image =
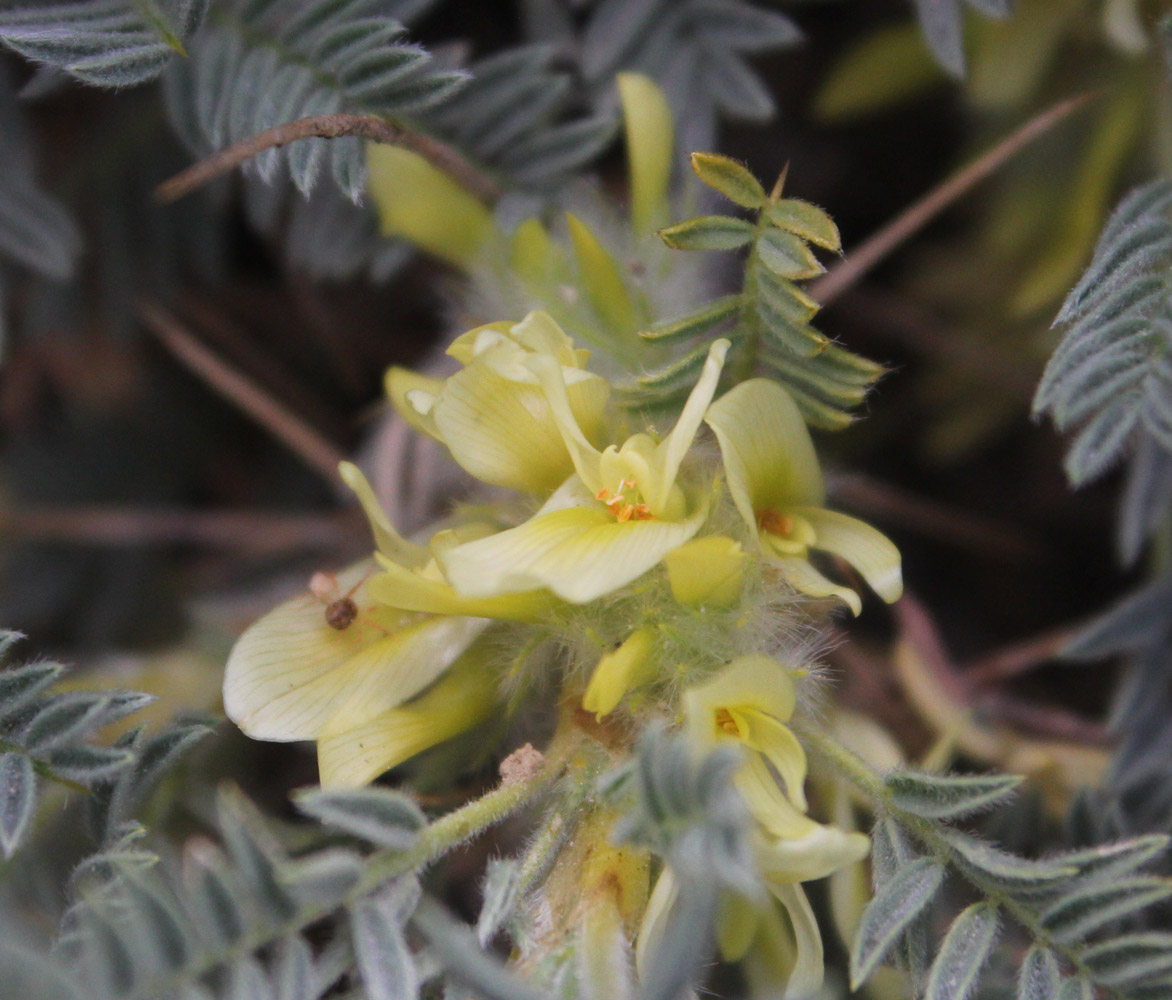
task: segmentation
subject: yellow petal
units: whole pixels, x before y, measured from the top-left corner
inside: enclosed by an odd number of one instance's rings
[[[575,466],[552,417],[545,395],[538,386],[519,384],[500,376],[488,366],[477,361],[449,378],[433,410],[435,425],[456,462],[483,482],[535,494],[548,494],[569,476]],[[605,403],[605,384],[599,379],[601,401]]]
[[[377,548],[389,558],[403,565],[412,566],[424,565],[431,558],[427,548],[407,541],[393,527],[378,501],[367,479],[360,469],[352,463],[343,461],[339,465],[339,475],[356,495],[370,524]]]
[[[363,587],[352,595],[360,609],[358,619],[345,630],[335,630],[325,623],[323,600],[308,594],[283,603],[248,629],[233,648],[225,672],[224,699],[226,713],[247,734],[258,739],[281,741],[313,739],[337,717],[364,718],[412,697],[444,670],[488,624],[483,619],[439,618],[404,625],[402,613],[370,605]],[[339,575],[340,587],[352,586],[354,569]]]
[[[384,380],[385,391],[397,411],[409,425],[418,431],[433,438],[439,438],[431,408],[445,385],[443,381],[419,374],[409,369],[395,366],[387,370]]]
[[[561,262],[559,250],[550,238],[542,224],[537,218],[530,218],[521,223],[513,233],[510,248],[510,262],[513,268],[523,280],[533,285],[541,286],[551,284],[555,279]]]
[[[807,758],[803,747],[791,730],[770,714],[751,708],[732,707],[728,710],[740,724],[741,738],[746,745],[764,756],[784,782],[788,796],[797,808],[804,811],[806,807],[804,786],[807,770]]]
[[[823,945],[818,925],[806,896],[799,885],[770,885],[771,891],[784,907],[793,933],[794,949],[793,966],[786,984],[784,1000],[813,1000],[820,995],[824,971]]]
[[[807,821],[808,825],[802,836],[789,836],[772,839],[758,850],[758,860],[763,874],[771,884],[799,883],[823,878],[866,857],[870,850],[870,839],[863,834],[845,831],[836,826]]]
[[[665,866],[657,879],[646,907],[635,947],[636,968],[641,975],[645,972],[648,962],[658,948],[679,894],[678,884],[670,868]]]
[[[479,253],[492,231],[492,214],[479,200],[420,155],[399,147],[370,143],[367,154],[368,173],[367,186],[377,209],[383,234],[403,236],[421,248],[459,267],[466,267]]]
[[[731,495],[746,523],[756,532],[758,515],[767,510],[780,510],[797,505],[820,505],[824,494],[820,468],[804,421],[791,397],[780,385],[766,379],[751,379],[737,386],[710,406],[704,419],[717,435]]]
[[[898,600],[902,593],[901,557],[895,545],[879,531],[862,521],[840,513],[818,508],[795,508],[794,513],[806,519],[814,530],[816,538],[810,546],[841,557],[856,569],[876,593],[888,604]]]
[[[495,321],[473,328],[458,336],[448,347],[445,352],[465,366],[471,364],[488,343],[501,343],[507,337],[513,325],[510,321]],[[491,338],[489,334],[496,334]]]
[[[642,324],[642,317],[622,277],[622,272],[614,258],[587,226],[571,213],[566,213],[566,219],[582,285],[588,299],[611,336],[623,340],[634,335]]]
[[[651,679],[654,675],[652,656],[655,634],[653,629],[644,627],[636,630],[616,649],[601,658],[594,671],[583,698],[583,707],[586,711],[593,712],[599,720],[613,710],[628,691]]]
[[[652,511],[657,514],[666,507],[682,461],[692,444],[716,391],[730,344],[727,339],[718,339],[711,344],[703,369],[685,404],[673,429],[655,450],[651,481],[643,485],[643,493]]]
[[[487,652],[478,646],[465,654],[435,686],[414,701],[383,712],[356,725],[333,726],[318,739],[319,780],[324,787],[357,787],[366,784],[385,771],[421,752],[473,727],[491,715],[497,708],[495,679],[487,666]]]
[[[544,354],[535,354],[525,362],[539,382],[548,404],[552,424],[561,438],[578,476],[593,495],[605,485],[600,470],[601,454],[588,438],[577,420],[566,383],[564,369],[554,358]]]
[[[717,941],[721,957],[726,962],[738,962],[745,956],[758,932],[760,923],[760,906],[742,896],[729,892],[723,892],[720,898],[716,925]]]
[[[632,221],[636,232],[642,233],[656,228],[667,219],[667,194],[673,162],[674,136],[672,114],[663,92],[653,80],[640,73],[618,73],[616,79],[623,111],[630,177]]]
[[[776,556],[770,559],[771,564],[777,566],[787,581],[798,591],[811,597],[835,597],[846,603],[854,615],[859,615],[862,607],[861,600],[856,592],[849,588],[835,584],[803,558],[797,557]]]
[[[371,599],[382,604],[407,611],[521,621],[536,621],[548,617],[556,602],[548,593],[538,591],[487,598],[470,598],[459,596],[448,583],[406,568],[384,558],[377,558],[383,571],[373,576],[366,585]]]
[[[768,905],[759,908],[757,915],[758,920],[755,937],[741,962],[741,968],[746,979],[749,997],[781,1000],[789,996],[785,991],[785,985],[790,978],[796,963],[796,940],[788,915],[771,899]],[[816,1000],[814,995],[800,1000]]]
[[[673,597],[679,603],[695,607],[705,606],[726,607],[736,603],[740,596],[748,557],[739,543],[729,537],[713,535],[693,540],[669,553],[664,560]]]
[[[805,837],[814,825],[785,794],[759,754],[749,754],[734,776],[734,782],[752,816],[771,836],[784,839]]]
[[[708,514],[705,504],[696,503],[692,514],[680,521],[646,520],[617,521],[606,509],[574,507],[540,513],[518,527],[455,548],[441,555],[440,561],[445,575],[459,593],[471,597],[488,597],[545,588],[571,603],[584,603],[621,588],[658,564],[666,554],[696,534]]]

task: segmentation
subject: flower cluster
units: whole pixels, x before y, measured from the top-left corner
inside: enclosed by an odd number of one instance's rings
[[[420,752],[503,714],[506,696],[505,636],[550,635],[576,628],[601,637],[587,663],[567,652],[555,679],[563,697],[604,722],[617,713],[636,722],[659,718],[683,727],[698,755],[731,740],[745,751],[735,782],[754,820],[756,859],[771,899],[730,895],[722,904],[719,937],[724,957],[790,983],[792,996],[803,996],[821,976],[821,940],[800,884],[861,858],[867,838],[814,822],[806,815],[804,751],[787,725],[797,705],[800,663],[788,662],[768,630],[747,627],[762,607],[795,621],[811,601],[840,601],[857,614],[862,601],[855,587],[831,578],[846,564],[884,600],[896,600],[901,588],[899,553],[883,535],[854,518],[827,510],[819,467],[805,424],[787,391],[770,379],[749,379],[719,396],[728,341],[715,340],[673,427],[663,434],[610,401],[611,388],[548,313],[532,312],[518,323],[492,323],[462,334],[448,350],[461,369],[444,380],[396,369],[387,374],[388,395],[411,426],[442,443],[457,463],[478,480],[519,494],[515,519],[475,509],[441,525],[425,542],[405,539],[388,520],[361,471],[346,463],[340,471],[366,511],[377,547],[373,557],[332,577],[317,575],[309,592],[278,607],[247,630],[231,653],[225,683],[225,709],[248,735],[267,740],[315,740],[323,786],[359,786]],[[642,921],[638,953],[647,952],[673,905],[675,876],[664,868]],[[708,426],[718,449],[696,442]]]

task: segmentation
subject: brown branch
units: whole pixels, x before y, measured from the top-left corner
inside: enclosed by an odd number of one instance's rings
[[[1089,101],[1098,92],[1089,92],[1060,102],[1036,116],[975,161],[962,169],[908,208],[862,244],[809,288],[810,293],[823,305],[830,303],[881,261],[892,251],[975,185],[990,175],[1034,140]]]
[[[481,200],[491,205],[504,194],[497,182],[475,167],[450,146],[429,136],[399,126],[377,116],[346,113],[335,113],[305,117],[266,130],[218,151],[158,185],[155,191],[155,199],[165,204],[176,200],[230,171],[268,149],[282,147],[292,142],[310,138],[330,139],[353,136],[408,149],[420,155]]]
[[[182,364],[271,433],[333,485],[338,485],[337,466],[345,456],[317,431],[250,379],[240,373],[204,345],[169,313],[156,304],[143,302],[138,309],[144,323]]]
[[[1019,564],[1039,557],[1043,552],[1040,543],[1014,526],[952,507],[858,473],[848,473],[832,470],[826,475],[829,492],[846,507],[853,507],[872,517],[911,532],[988,556]]]
[[[24,541],[67,541],[80,544],[129,546],[167,544],[183,544],[255,550],[332,549],[363,531],[361,521],[343,516],[303,515],[228,509],[203,511],[166,507],[78,506],[40,506],[0,511],[0,537],[8,536]]]
[[[1077,632],[1074,626],[1050,630],[1032,638],[1003,648],[963,667],[963,673],[967,681],[976,685],[984,685],[999,682],[1030,671],[1055,658]]]
[[[978,690],[971,674],[962,671],[955,665],[927,608],[912,594],[906,592],[894,606],[900,633],[917,651],[923,664],[933,676],[941,691],[955,703],[965,705],[982,714],[1033,736],[1069,740],[1094,746],[1108,744],[1110,736],[1104,725],[1060,707],[1022,700],[1004,691]]]

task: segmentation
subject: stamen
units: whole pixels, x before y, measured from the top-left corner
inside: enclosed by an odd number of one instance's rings
[[[739,728],[728,710],[724,708],[720,708],[716,710],[714,722],[718,728],[731,735],[739,735]]]
[[[626,504],[620,509],[616,515],[618,522],[625,522],[630,520],[635,510],[634,504]]]
[[[772,534],[788,537],[793,530],[794,526],[793,518],[771,509],[758,513],[758,524],[761,529]]]

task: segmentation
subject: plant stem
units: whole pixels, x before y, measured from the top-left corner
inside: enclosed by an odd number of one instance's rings
[[[807,743],[863,794],[910,832],[934,857],[958,871],[989,901],[1012,916],[1031,936],[1036,942],[1064,958],[1078,975],[1091,979],[1090,971],[1075,947],[1054,942],[1042,924],[1040,914],[1034,909],[1021,903],[993,881],[966,864],[935,822],[903,810],[896,804],[883,776],[859,757],[817,726],[807,723],[794,723],[793,727]],[[1117,991],[1106,989],[1106,996],[1121,1000]]]
[[[329,139],[354,136],[385,144],[400,146],[418,154],[484,202],[491,204],[500,198],[503,192],[499,184],[467,161],[453,148],[428,135],[403,127],[376,115],[344,113],[332,113],[305,117],[268,129],[220,150],[160,184],[155,191],[155,199],[165,204],[175,201],[269,149],[282,147],[292,142],[310,138]]]
[[[830,303],[886,257],[896,248],[979,182],[990,175],[1035,139],[1080,108],[1099,92],[1091,91],[1059,102],[1036,116],[984,154],[925,195],[850,253],[848,257],[810,287],[811,294],[825,306]]]
[[[504,819],[545,792],[561,777],[578,743],[563,737],[551,747],[545,765],[530,777],[500,786],[435,821],[421,831],[413,845],[406,850],[384,849],[367,857],[365,871],[359,881],[339,898],[310,904],[279,924],[256,928],[230,943],[194,956],[188,964],[156,979],[143,981],[136,989],[126,995],[125,1000],[144,1000],[162,995],[170,995],[220,967],[247,956],[283,938],[300,934],[308,927],[341,909],[354,905],[393,878],[424,868],[475,835]]]

